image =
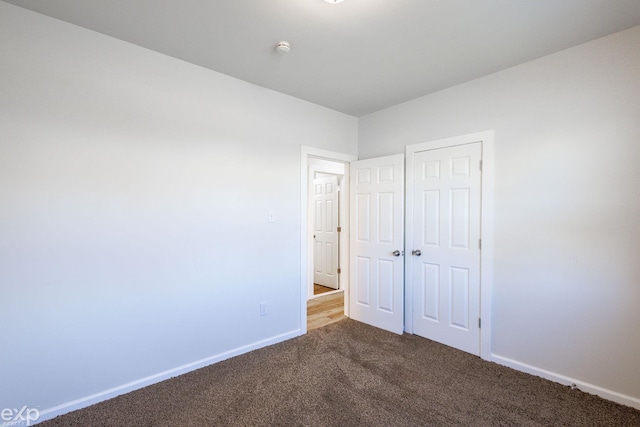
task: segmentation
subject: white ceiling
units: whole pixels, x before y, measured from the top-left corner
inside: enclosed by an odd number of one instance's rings
[[[237,78],[358,117],[606,35],[640,24],[640,0],[349,0],[339,4],[329,4],[319,0],[5,0],[11,3],[145,47]],[[275,44],[282,39],[290,42],[293,50],[287,56],[275,52]]]

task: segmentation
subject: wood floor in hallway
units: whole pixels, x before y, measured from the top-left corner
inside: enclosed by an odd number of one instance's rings
[[[344,313],[344,292],[337,292],[337,293],[312,299],[307,302],[307,329],[308,331],[325,326],[345,318]]]
[[[314,283],[314,295],[318,295],[324,293],[330,292],[335,290],[335,289],[328,287],[320,285]]]

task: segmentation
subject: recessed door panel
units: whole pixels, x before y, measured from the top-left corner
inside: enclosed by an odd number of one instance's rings
[[[326,232],[330,233],[334,233],[337,232],[336,229],[336,224],[333,222],[338,219],[332,216],[334,215],[327,215],[325,219],[325,228]],[[334,204],[333,200],[328,200],[325,205],[326,207],[327,212],[333,212],[334,210]]]
[[[392,165],[388,165],[386,166],[382,166],[378,167],[379,175],[378,173],[379,178],[378,182],[381,183],[390,183],[394,182],[394,166]]]
[[[423,201],[422,199],[424,215],[424,229],[422,244],[425,245],[435,247],[439,246],[440,242],[440,197],[439,190],[428,190],[423,192]]]
[[[323,244],[316,241],[314,245],[314,274],[322,274],[324,267],[324,261]]]
[[[363,185],[370,184],[371,182],[371,169],[369,168],[365,168],[357,170],[355,175],[356,177],[357,185]]]
[[[440,320],[439,309],[440,297],[439,299],[440,287],[440,281],[439,264],[422,263],[422,293],[418,295],[422,305],[422,317],[437,322]]]
[[[450,270],[449,280],[450,292],[450,325],[468,330],[469,324],[469,270],[465,268],[451,267]]]
[[[470,207],[470,189],[466,188],[460,189],[452,189],[450,192],[450,198],[451,206],[449,210],[450,218],[450,242],[452,248],[465,249],[469,249]]]
[[[389,313],[393,313],[394,307],[393,301],[394,297],[393,293],[394,289],[394,262],[391,260],[378,260],[378,309]]]
[[[451,158],[450,161],[451,165],[450,170],[450,177],[468,177],[470,173],[470,156],[465,156],[463,157]]]
[[[325,243],[325,266],[324,266],[327,276],[331,276],[337,273],[337,267],[335,263],[333,255],[336,251],[335,246],[331,243]]]
[[[323,201],[319,200],[314,201],[314,216],[315,214],[314,221],[314,230],[315,232],[322,231],[323,229],[324,216],[323,213]]]
[[[379,208],[378,217],[379,218],[378,225],[378,243],[393,244],[394,218],[394,193],[378,193],[378,210]]]
[[[431,180],[436,180],[440,179],[440,161],[435,160],[433,161],[427,161],[422,163],[422,170],[423,172],[422,177],[422,181]]]
[[[356,300],[357,304],[369,307],[371,304],[371,258],[359,256],[356,259],[356,267],[355,271],[357,276],[355,281],[356,285],[356,293],[357,297]]]
[[[371,239],[371,194],[366,193],[356,195],[356,215],[357,221],[355,225],[356,227],[356,234],[358,242],[369,242]]]

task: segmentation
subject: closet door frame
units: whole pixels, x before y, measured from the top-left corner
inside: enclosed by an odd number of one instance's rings
[[[422,151],[480,142],[482,146],[481,220],[481,233],[482,245],[480,267],[480,311],[481,319],[480,342],[480,358],[487,360],[492,360],[491,354],[492,306],[492,290],[494,274],[493,260],[494,256],[494,131],[486,131],[442,139],[406,146],[406,162],[405,177],[406,181],[405,212],[405,239],[407,251],[413,246],[413,220],[414,203],[419,202],[413,199],[413,173],[415,166],[415,154]],[[406,256],[405,264],[405,332],[413,334],[413,310],[414,286],[411,273],[412,269],[411,256]]]

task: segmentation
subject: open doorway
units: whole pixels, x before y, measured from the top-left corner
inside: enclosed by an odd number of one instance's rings
[[[337,299],[342,308],[341,316],[348,315],[349,279],[349,163],[357,158],[353,156],[306,147],[302,147],[301,158],[301,199],[302,205],[301,228],[302,239],[301,270],[301,323],[303,332],[307,330],[307,312],[317,317],[328,317],[322,305],[323,299],[331,299],[334,305]],[[334,306],[332,318],[336,317]],[[313,307],[308,309],[307,304]]]
[[[343,193],[345,164],[318,158],[309,158],[309,199],[308,222],[312,224],[313,232],[312,238],[313,282],[313,292],[309,292],[309,298],[335,291],[341,290],[341,264],[340,260],[342,224],[341,212],[344,205],[342,198]]]

